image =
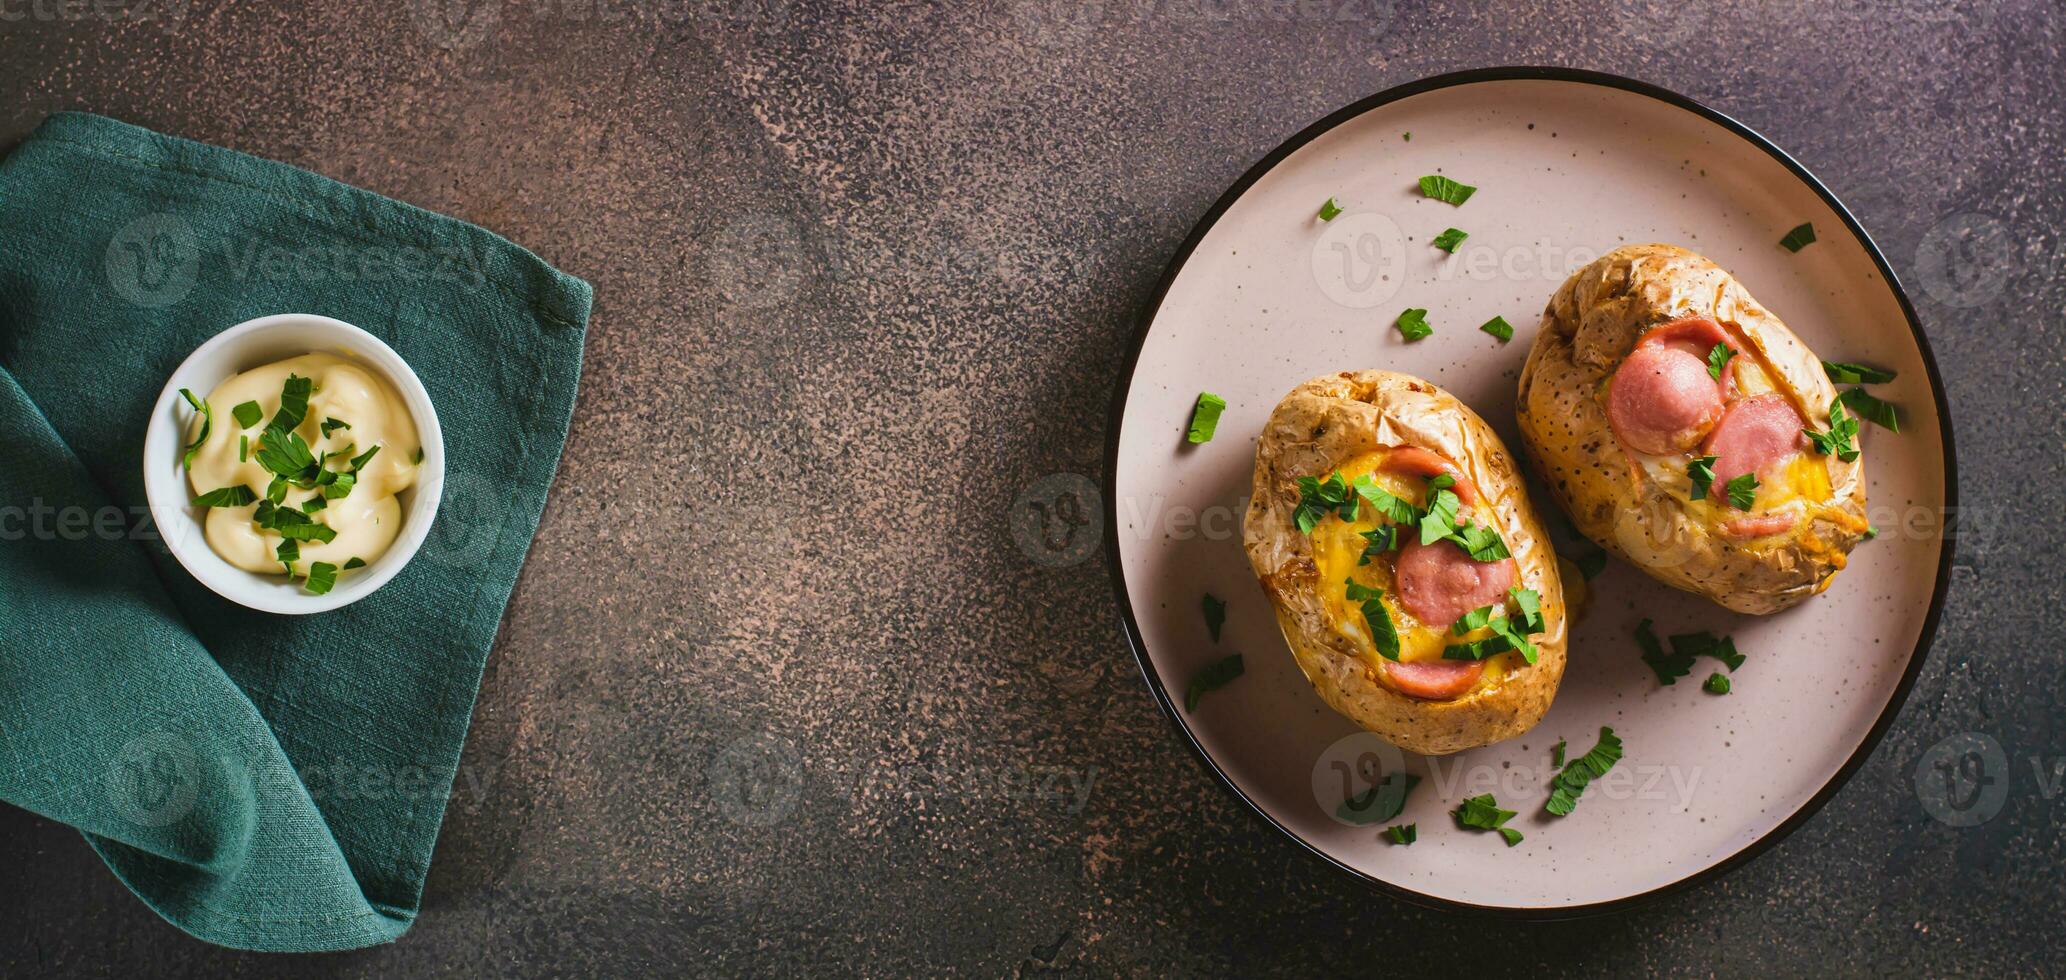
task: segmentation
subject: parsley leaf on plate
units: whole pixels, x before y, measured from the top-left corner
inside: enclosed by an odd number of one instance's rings
[[[1411,845],[1417,840],[1417,823],[1403,824],[1386,828],[1384,836],[1394,844],[1401,845]]]
[[[1857,416],[1895,433],[1900,431],[1899,413],[1895,406],[1879,399],[1861,388],[1854,387],[1843,391],[1838,400]]]
[[[1206,694],[1224,687],[1244,674],[1243,655],[1236,653],[1214,662],[1193,675],[1188,685],[1185,700],[1185,712],[1195,711],[1200,699]]]
[[[1854,440],[1859,430],[1859,421],[1845,411],[1843,400],[1840,396],[1830,403],[1830,429],[1826,432],[1818,432],[1807,429],[1803,430],[1816,452],[1825,455],[1834,455],[1844,462],[1856,461],[1861,451]]]
[[[1468,237],[1469,234],[1451,226],[1437,236],[1431,241],[1432,247],[1454,254],[1456,248]]]
[[[1337,816],[1343,820],[1359,826],[1392,820],[1402,812],[1409,793],[1420,781],[1419,777],[1402,771],[1388,774],[1376,785],[1347,799],[1338,807]]]
[[[1330,197],[1319,209],[1318,216],[1321,221],[1330,221],[1343,212],[1335,197]]]
[[[1635,635],[1642,652],[1642,660],[1654,670],[1661,685],[1673,685],[1676,679],[1690,673],[1694,658],[1691,654],[1682,656],[1676,651],[1668,655],[1652,629],[1652,621],[1646,617],[1635,627]]]
[[[1186,438],[1189,443],[1200,444],[1208,442],[1214,437],[1219,419],[1227,404],[1221,396],[1207,392],[1201,392],[1197,397],[1188,427]]]
[[[1812,223],[1804,223],[1789,231],[1781,240],[1779,244],[1790,252],[1797,253],[1803,248],[1817,240]]]
[[[1476,191],[1476,187],[1463,184],[1445,176],[1432,175],[1419,178],[1418,184],[1423,196],[1459,206],[1466,202]]]
[[[1822,364],[1826,374],[1831,381],[1839,384],[1852,383],[1872,384],[1890,382],[1897,377],[1897,372],[1859,363],[1845,362],[1834,362],[1824,360]]]
[[[1600,740],[1593,749],[1565,766],[1552,781],[1552,792],[1545,806],[1547,812],[1560,817],[1572,812],[1581,796],[1591,781],[1605,774],[1623,755],[1623,745],[1611,727],[1600,728]]]
[[[1425,318],[1427,309],[1410,308],[1400,314],[1395,325],[1406,341],[1416,341],[1431,335],[1433,331]]]
[[[1203,617],[1213,642],[1219,642],[1222,628],[1226,618],[1227,603],[1208,593],[1202,596],[1202,609]]]
[[[1731,687],[1731,680],[1722,673],[1714,672],[1703,684],[1703,689],[1711,694],[1724,695],[1730,693]]]
[[[326,594],[334,587],[338,570],[336,565],[324,562],[315,562],[310,565],[308,576],[304,587],[308,593],[318,595]]]
[[[1363,586],[1351,579],[1346,581],[1346,597],[1348,601],[1360,603],[1360,609],[1372,634],[1373,643],[1380,655],[1397,663],[1400,653],[1400,642],[1396,629],[1382,600],[1384,592],[1380,589]]]
[[[1294,519],[1302,533],[1310,534],[1319,521],[1330,513],[1336,513],[1345,521],[1355,521],[1358,509],[1357,496],[1351,494],[1348,484],[1337,470],[1325,480],[1310,476],[1298,478],[1297,483],[1301,491],[1301,500],[1295,512]]]
[[[1511,341],[1515,329],[1501,316],[1496,316],[1479,327],[1481,331],[1491,335],[1503,342]]]
[[[1517,815],[1516,811],[1500,809],[1491,793],[1467,798],[1453,813],[1460,828],[1498,831],[1509,848],[1517,844],[1523,839],[1519,831],[1503,826],[1507,821]]]

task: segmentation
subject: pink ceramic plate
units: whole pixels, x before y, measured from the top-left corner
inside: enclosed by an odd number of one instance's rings
[[[1398,895],[1427,904],[1557,917],[1609,908],[1716,875],[1772,844],[1832,796],[1894,718],[1934,632],[1951,561],[1941,520],[1954,506],[1951,433],[1934,364],[1907,300],[1869,237],[1814,176],[1754,132],[1684,97],[1626,79],[1561,69],[1509,68],[1440,76],[1375,95],[1306,129],[1255,166],[1203,218],[1170,265],[1115,402],[1106,490],[1108,535],[1126,630],[1153,693],[1212,771],[1259,814],[1321,857]],[[1515,383],[1547,299],[1568,273],[1619,244],[1655,241],[1683,244],[1720,262],[1823,357],[1895,368],[1899,380],[1873,389],[1905,411],[1903,433],[1867,432],[1870,515],[1883,533],[1860,546],[1829,592],[1779,616],[1747,617],[1670,589],[1617,562],[1593,581],[1592,611],[1575,629],[1562,688],[1546,720],[1521,738],[1441,759],[1404,757],[1325,708],[1296,669],[1239,541],[1258,428],[1293,384],[1328,371],[1381,366],[1430,378],[1473,406],[1515,447]],[[1645,616],[1664,634],[1705,629],[1732,636],[1747,658],[1726,697],[1702,692],[1714,661],[1668,688],[1639,660],[1631,629]],[[1604,724],[1624,739],[1627,755],[1567,819],[1542,815],[1552,744],[1566,738],[1573,756],[1591,747]],[[1423,778],[1396,823],[1418,823],[1418,843],[1401,847],[1333,815],[1342,798],[1401,765]],[[1457,828],[1449,813],[1464,797],[1487,791],[1518,812],[1521,845]],[[1181,697],[1192,674],[1231,651],[1245,654],[1246,675],[1184,712]],[[1210,444],[1184,446],[1185,426],[1199,391],[1219,393],[1229,404]],[[1445,174],[1480,189],[1462,208],[1422,198],[1417,177]],[[1435,335],[1409,345],[1390,324],[1406,307],[1426,307]],[[1204,592],[1228,600],[1226,633],[1214,644],[1198,609]],[[1777,243],[1805,221],[1821,240],[1794,254]],[[1470,232],[1453,257],[1428,243],[1450,225]],[[1506,345],[1475,328],[1497,314],[1516,327]],[[1314,214],[1332,196],[1345,211],[1327,223]]]

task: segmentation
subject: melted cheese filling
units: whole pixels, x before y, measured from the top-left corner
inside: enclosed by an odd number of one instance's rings
[[[415,483],[421,446],[412,415],[398,393],[383,377],[351,361],[329,354],[308,354],[256,368],[225,380],[207,395],[214,421],[208,438],[198,449],[187,476],[196,497],[227,486],[246,486],[262,501],[275,476],[257,461],[259,437],[280,407],[284,383],[290,374],[313,379],[307,412],[296,430],[319,458],[326,452],[348,458],[379,445],[380,450],[357,474],[357,482],[345,497],[331,500],[309,517],[337,532],[332,542],[300,541],[299,558],[289,569],[276,556],[282,535],[253,523],[258,504],[210,508],[205,519],[205,536],[211,548],[227,562],[247,571],[306,577],[311,564],[324,561],[341,569],[353,557],[370,564],[386,552],[398,535],[402,521],[397,494]],[[263,414],[250,428],[239,427],[232,410],[245,402],[257,402]],[[322,491],[289,486],[280,507],[299,508]],[[320,425],[328,418],[350,424],[324,435]],[[189,425],[188,442],[200,435],[201,419],[198,413]],[[327,468],[338,469],[345,464],[335,457]]]
[[[1370,664],[1370,676],[1382,678],[1383,655],[1378,652],[1360,603],[1346,599],[1346,582],[1351,579],[1361,585],[1384,590],[1383,602],[1400,640],[1400,662],[1441,660],[1444,647],[1489,638],[1493,632],[1485,627],[1460,636],[1450,633],[1451,624],[1423,624],[1395,603],[1393,569],[1396,550],[1359,565],[1367,540],[1361,535],[1391,522],[1366,502],[1359,504],[1357,521],[1345,522],[1332,513],[1321,520],[1309,535],[1321,600],[1330,625]],[[1352,481],[1368,473],[1383,490],[1421,506],[1424,502],[1427,480],[1378,470],[1387,452],[1380,450],[1352,459],[1339,468],[1344,480]],[[1487,657],[1478,688],[1494,683],[1521,660],[1517,651]],[[1418,533],[1412,526],[1402,526],[1400,535]]]

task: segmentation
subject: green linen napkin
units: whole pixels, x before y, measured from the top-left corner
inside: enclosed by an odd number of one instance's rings
[[[54,115],[0,164],[0,799],[79,828],[123,883],[166,919],[199,938],[233,947],[280,951],[343,950],[394,940],[413,923],[488,651],[542,511],[574,403],[591,288],[493,233],[285,166],[85,114]],[[444,430],[448,485],[428,543],[399,575],[369,598],[334,612],[295,617],[262,614],[218,598],[186,573],[150,530],[142,479],[145,422],[170,372],[205,339],[243,320],[284,311],[329,315],[372,331],[408,361],[427,386]]]

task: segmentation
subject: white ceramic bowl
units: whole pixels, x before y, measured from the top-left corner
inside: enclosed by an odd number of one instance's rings
[[[367,597],[395,576],[414,556],[428,534],[442,495],[445,467],[440,423],[426,389],[405,361],[381,340],[349,323],[318,315],[289,313],[263,317],[237,324],[203,343],[175,371],[162,390],[149,419],[142,461],[147,501],[165,545],[190,574],[219,595],[252,609],[281,614],[310,614],[339,608]],[[227,563],[207,545],[203,522],[206,508],[195,507],[181,460],[187,422],[193,412],[178,391],[184,387],[202,398],[231,375],[290,357],[321,352],[351,359],[376,371],[394,386],[414,417],[424,456],[417,482],[398,496],[405,523],[391,548],[365,568],[341,574],[331,593],[310,595],[296,578],[251,573]],[[227,406],[215,406],[226,418]]]

